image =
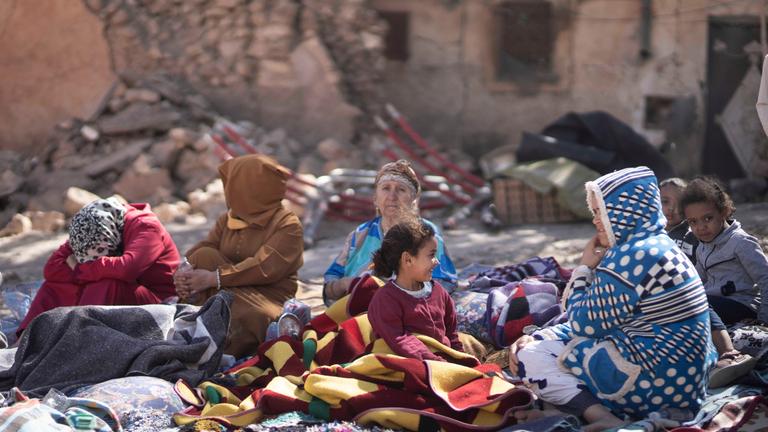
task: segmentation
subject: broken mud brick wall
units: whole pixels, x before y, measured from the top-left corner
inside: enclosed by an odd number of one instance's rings
[[[219,116],[238,122],[255,148],[271,155],[290,168],[304,173],[323,174],[338,166],[353,167],[381,163],[378,159],[366,161],[371,116],[383,107],[379,93],[383,24],[367,3],[353,0],[270,0],[266,1],[220,0],[175,1],[171,0],[86,0],[82,3],[102,24],[111,68],[117,77],[91,116],[59,122],[44,147],[28,166],[10,163],[1,174],[9,178],[0,203],[0,227],[19,211],[62,210],[96,196],[117,194],[132,202],[170,203],[179,198],[200,204],[204,193],[222,198],[210,181],[216,178],[218,162],[210,141],[203,138]],[[95,193],[91,195],[71,191],[70,186]],[[206,208],[191,209],[211,213]]]
[[[85,0],[86,7],[102,20],[112,66],[117,73],[145,74],[160,71],[183,77],[210,102],[218,113],[236,120],[249,120],[268,128],[288,127],[292,136],[311,147],[329,136],[345,144],[357,140],[360,128],[369,122],[360,122],[360,116],[377,110],[380,105],[378,90],[383,63],[381,38],[386,28],[366,2],[351,0],[193,0],[189,1],[157,0],[132,1],[124,0]]]

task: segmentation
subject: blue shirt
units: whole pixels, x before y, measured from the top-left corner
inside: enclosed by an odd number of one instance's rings
[[[343,249],[324,274],[325,283],[344,277],[355,277],[367,270],[371,263],[373,253],[381,247],[383,237],[381,227],[381,217],[377,217],[358,226],[347,238]],[[434,229],[438,244],[436,257],[440,264],[434,268],[432,275],[433,279],[439,279],[443,285],[451,287],[455,286],[457,278],[455,267],[446,251],[442,237],[436,225],[425,219],[421,219]]]

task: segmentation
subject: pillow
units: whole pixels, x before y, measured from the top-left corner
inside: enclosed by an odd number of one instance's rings
[[[467,291],[455,291],[450,295],[454,301],[457,320],[457,331],[460,332],[470,334],[480,341],[488,343],[492,341],[488,332],[488,328],[485,324],[486,311],[489,294],[481,292]]]

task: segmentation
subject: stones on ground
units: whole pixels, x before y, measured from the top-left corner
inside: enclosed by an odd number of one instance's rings
[[[23,183],[23,179],[12,170],[10,168],[3,171],[0,175],[0,199],[8,196],[19,190]]]
[[[170,129],[181,119],[181,115],[176,111],[171,108],[163,106],[159,104],[150,105],[142,102],[138,102],[129,105],[127,108],[115,114],[99,120],[98,125],[99,129],[105,134],[122,134],[149,130],[162,131]]]
[[[124,100],[129,103],[138,102],[143,102],[151,104],[155,103],[160,101],[161,97],[157,92],[148,89],[142,88],[136,88],[132,89],[127,89],[123,97]]]
[[[30,175],[15,163],[0,166],[0,199],[9,196],[15,201],[1,209],[3,223],[18,211],[63,210],[67,218],[92,199],[118,192],[132,200],[166,201],[184,197],[198,189],[206,198],[198,200],[205,213],[222,210],[223,196],[208,188],[217,175],[222,151],[204,135],[220,117],[214,106],[227,113],[258,113],[262,127],[241,122],[242,133],[253,149],[273,157],[293,170],[324,174],[329,169],[361,159],[366,151],[346,145],[352,140],[360,113],[373,112],[377,69],[381,64],[381,39],[385,30],[368,4],[357,0],[339,0],[333,8],[321,0],[273,0],[269,2],[237,0],[156,0],[144,2],[86,1],[88,8],[103,21],[118,79],[90,120],[69,119],[58,124],[46,155],[40,158],[42,168]],[[97,193],[83,199],[71,196],[68,185]],[[287,131],[276,126],[298,125]],[[174,75],[161,74],[158,70],[173,71]],[[239,154],[251,150],[235,149]]]
[[[197,189],[189,193],[187,200],[190,206],[191,213],[199,213],[203,214],[209,219],[215,219],[226,212],[226,203],[224,193],[223,185],[220,179],[216,179],[208,184],[204,189]]]
[[[68,218],[71,217],[79,211],[84,206],[100,198],[99,196],[86,190],[75,187],[69,187],[65,193],[63,208],[65,214]]]
[[[4,237],[9,236],[16,235],[28,232],[32,230],[32,223],[30,219],[26,216],[22,214],[15,214],[8,223],[0,232],[0,237]]]
[[[176,143],[172,139],[155,142],[149,150],[148,155],[151,160],[152,165],[158,167],[169,168],[172,164],[178,150]]]
[[[184,201],[177,201],[174,203],[163,203],[152,207],[152,211],[156,214],[160,221],[164,223],[169,223],[173,222],[180,223],[184,223],[191,210],[191,205]]]
[[[205,188],[210,182],[218,176],[218,166],[220,162],[211,151],[200,152],[190,149],[185,149],[180,152],[177,163],[174,170],[174,175],[180,182],[179,188],[183,195],[197,189]]]
[[[29,218],[31,222],[31,229],[45,233],[53,233],[59,231],[65,227],[66,223],[64,213],[57,211],[28,211],[23,213],[23,215]]]
[[[88,141],[93,142],[99,140],[100,134],[98,130],[92,126],[88,125],[83,125],[80,130],[81,135]]]
[[[113,184],[113,190],[117,193],[123,196],[130,202],[161,202],[169,200],[172,195],[171,191],[173,188],[172,181],[167,170],[162,168],[157,168],[150,165],[149,157],[140,154],[134,161],[130,168],[124,171],[118,181]]]
[[[153,141],[149,139],[141,139],[123,147],[117,151],[102,158],[95,163],[86,168],[86,174],[91,177],[99,176],[107,171],[121,167],[138,157],[142,152],[152,145]]]

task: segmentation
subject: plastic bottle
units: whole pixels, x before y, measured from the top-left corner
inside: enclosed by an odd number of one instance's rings
[[[183,257],[183,258],[179,265],[176,271],[182,273],[186,272],[191,271],[194,269],[192,265],[188,260],[187,257]]]
[[[194,268],[187,258],[188,257],[183,257],[177,268],[176,273],[185,273],[194,270]],[[199,298],[198,293],[192,293],[186,297],[180,299],[182,302],[190,304],[196,304]]]
[[[294,339],[299,339],[303,327],[299,318],[295,315],[289,312],[284,312],[280,317],[277,324],[278,330],[278,336],[289,336]]]

